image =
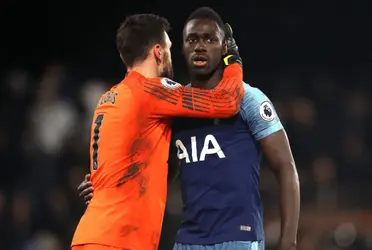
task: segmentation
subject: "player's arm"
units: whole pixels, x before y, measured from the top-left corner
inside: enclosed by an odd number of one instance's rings
[[[268,161],[270,169],[273,171],[279,184],[280,190],[280,200],[281,222],[281,234],[279,246],[279,250],[287,250],[296,249],[298,224],[300,208],[300,192],[298,175],[288,139],[287,135],[284,129],[279,130],[279,131],[264,138],[259,141],[262,151]]]
[[[300,207],[300,199],[299,180],[297,171],[287,135],[280,121],[270,100],[259,90],[255,88],[248,87],[246,90],[246,96],[242,102],[241,112],[248,124],[255,138],[259,143],[262,151],[268,162],[270,168],[275,175],[280,187],[281,232],[279,250],[291,250],[296,248],[296,240],[298,227]]]
[[[242,84],[242,69],[240,65],[236,63],[225,68],[223,77],[215,90],[207,90],[187,87],[166,78],[157,79],[159,78],[145,80],[144,85],[144,91],[151,97],[151,105],[154,105],[153,112],[154,115],[167,116],[208,117],[213,118],[224,118],[232,116],[239,112],[241,100],[244,94],[244,90]]]

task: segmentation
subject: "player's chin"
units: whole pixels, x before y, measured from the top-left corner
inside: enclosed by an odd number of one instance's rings
[[[211,70],[208,64],[206,64],[202,66],[189,65],[192,67],[190,67],[191,73],[197,74],[200,75],[206,75],[210,74]]]
[[[190,75],[196,77],[202,77],[204,80],[204,77],[209,77],[211,71],[206,69],[201,69],[195,68],[197,69],[191,69],[190,71]]]

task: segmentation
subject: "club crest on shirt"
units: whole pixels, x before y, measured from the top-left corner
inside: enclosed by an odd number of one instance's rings
[[[161,83],[165,88],[172,89],[176,89],[182,86],[181,84],[174,81],[168,78],[163,78],[161,79]]]
[[[266,121],[269,122],[273,120],[274,120],[275,116],[275,112],[272,105],[269,101],[264,101],[260,106],[259,110],[261,118]]]

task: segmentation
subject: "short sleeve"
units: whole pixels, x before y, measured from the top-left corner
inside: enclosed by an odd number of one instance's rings
[[[269,99],[262,91],[257,88],[253,88],[248,84],[244,84],[245,93],[242,101],[241,106],[240,112],[242,117],[247,123],[251,132],[256,140],[262,139],[284,128],[283,127],[273,105]]]

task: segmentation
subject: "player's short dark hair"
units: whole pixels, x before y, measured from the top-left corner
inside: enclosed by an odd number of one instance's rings
[[[209,7],[200,7],[192,12],[187,19],[185,25],[190,21],[197,19],[206,19],[215,21],[222,30],[224,30],[224,23],[222,19],[218,13],[216,11]]]
[[[168,32],[170,29],[170,24],[166,19],[160,16],[152,14],[136,14],[134,15],[128,16],[118,29],[117,31],[116,40],[117,48],[124,62],[127,67],[132,67],[135,62],[144,60],[147,58],[149,49],[156,44],[165,45],[165,39],[164,32]]]

